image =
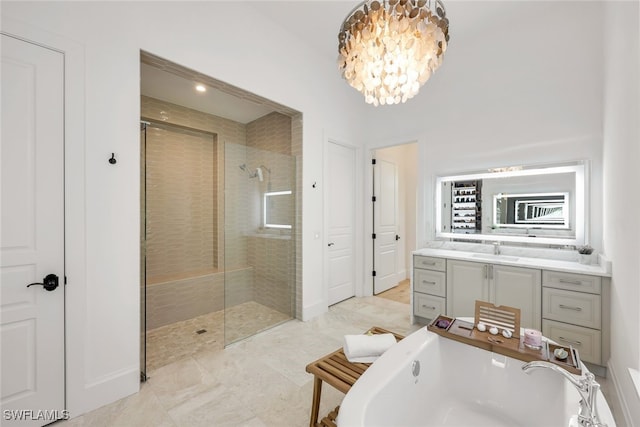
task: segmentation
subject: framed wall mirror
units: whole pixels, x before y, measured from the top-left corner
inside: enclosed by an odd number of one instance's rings
[[[564,164],[508,167],[437,177],[436,182],[436,239],[475,240],[532,243],[551,245],[582,245],[588,241],[588,207],[587,203],[588,185],[586,160]]]

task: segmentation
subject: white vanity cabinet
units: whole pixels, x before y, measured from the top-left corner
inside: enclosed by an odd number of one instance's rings
[[[475,300],[487,301],[495,304],[519,308],[521,312],[521,327],[541,330],[543,335],[563,345],[570,345],[577,349],[583,361],[598,365],[597,370],[606,365],[609,357],[610,303],[610,278],[607,271],[592,271],[594,266],[583,266],[577,263],[528,258],[513,261],[505,257],[505,261],[487,260],[493,255],[426,249],[415,252],[413,259],[412,304],[413,322],[426,323],[440,313],[455,317],[475,317]],[[604,370],[600,370],[598,375],[605,375]]]
[[[570,345],[577,349],[582,360],[602,366],[608,360],[608,345],[603,345],[602,334],[608,316],[603,313],[605,306],[602,299],[608,300],[608,292],[603,292],[602,277],[582,274],[550,271],[544,271],[543,276],[542,331],[545,336],[563,345]]]
[[[416,256],[412,259],[414,260],[412,297],[413,303],[413,316],[427,320],[432,319],[439,314],[446,314],[446,259],[433,257]]]
[[[475,300],[489,301],[497,305],[503,305],[520,308],[521,312],[521,327],[541,329],[541,270],[537,269],[455,260],[447,260],[447,314],[456,317],[473,317],[475,313]]]

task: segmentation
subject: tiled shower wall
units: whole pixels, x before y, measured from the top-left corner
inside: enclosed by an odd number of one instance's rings
[[[148,284],[191,277],[211,273],[217,268],[218,241],[217,224],[217,191],[213,191],[217,141],[215,135],[210,134],[186,132],[179,129],[163,128],[149,126],[146,130],[146,250],[147,257],[146,270]]]
[[[213,248],[203,251],[211,254],[212,262],[191,278],[164,272],[158,275],[158,280],[150,280],[147,290],[148,329],[182,320],[224,308],[224,297],[228,306],[252,300],[293,316],[299,316],[301,311],[291,312],[293,306],[292,295],[296,298],[296,307],[300,307],[301,296],[301,238],[298,233],[262,229],[261,214],[261,195],[263,191],[295,190],[295,216],[290,219],[296,231],[301,226],[300,203],[301,164],[291,161],[290,154],[301,162],[302,132],[301,115],[293,118],[279,113],[272,113],[246,125],[144,96],[141,100],[142,117],[155,121],[169,123],[210,132],[217,143],[212,144],[211,164],[215,165],[211,180],[213,211],[213,223],[207,229]],[[243,163],[251,173],[260,165],[270,169],[270,173],[264,170],[264,182],[249,178],[247,173],[239,168]],[[186,256],[184,271],[190,271],[197,262]],[[224,280],[222,271],[225,266],[227,270],[227,295],[224,295]],[[166,253],[170,253],[172,244],[164,244]],[[175,162],[166,166],[175,168],[181,164]],[[148,248],[146,250],[159,251],[163,248]],[[225,245],[225,215],[227,220]],[[229,170],[225,170],[225,156]],[[227,200],[225,205],[225,179]],[[198,173],[205,172],[201,166]]]
[[[249,163],[258,167],[264,167],[264,181],[258,183],[259,188],[256,200],[262,201],[262,193],[267,192],[291,191],[293,196],[276,196],[290,202],[283,203],[267,202],[267,210],[274,211],[280,206],[277,216],[281,223],[292,225],[292,230],[296,229],[295,219],[296,169],[295,159],[292,159],[292,118],[279,113],[274,112],[247,124],[247,146],[257,148],[248,151],[247,159]],[[272,229],[264,228],[262,211],[263,207],[260,203],[253,212],[253,221],[260,233],[249,239],[248,252],[250,263],[254,268],[255,286],[254,297],[256,302],[282,312],[295,316],[293,309],[295,301],[295,243],[294,236],[298,234],[285,229]]]

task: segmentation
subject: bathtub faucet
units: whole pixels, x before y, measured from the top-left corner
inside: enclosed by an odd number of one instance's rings
[[[530,373],[531,370],[537,368],[547,368],[560,374],[566,378],[571,384],[575,386],[581,396],[579,413],[578,414],[578,422],[580,426],[589,427],[606,427],[606,424],[601,423],[598,418],[596,404],[596,398],[600,385],[595,380],[594,373],[588,372],[582,377],[577,377],[555,364],[543,361],[533,361],[523,365],[522,368],[525,373]]]

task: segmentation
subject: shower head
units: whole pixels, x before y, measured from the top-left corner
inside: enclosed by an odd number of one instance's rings
[[[239,165],[239,168],[244,171],[246,171],[246,164],[241,164],[243,165]]]

